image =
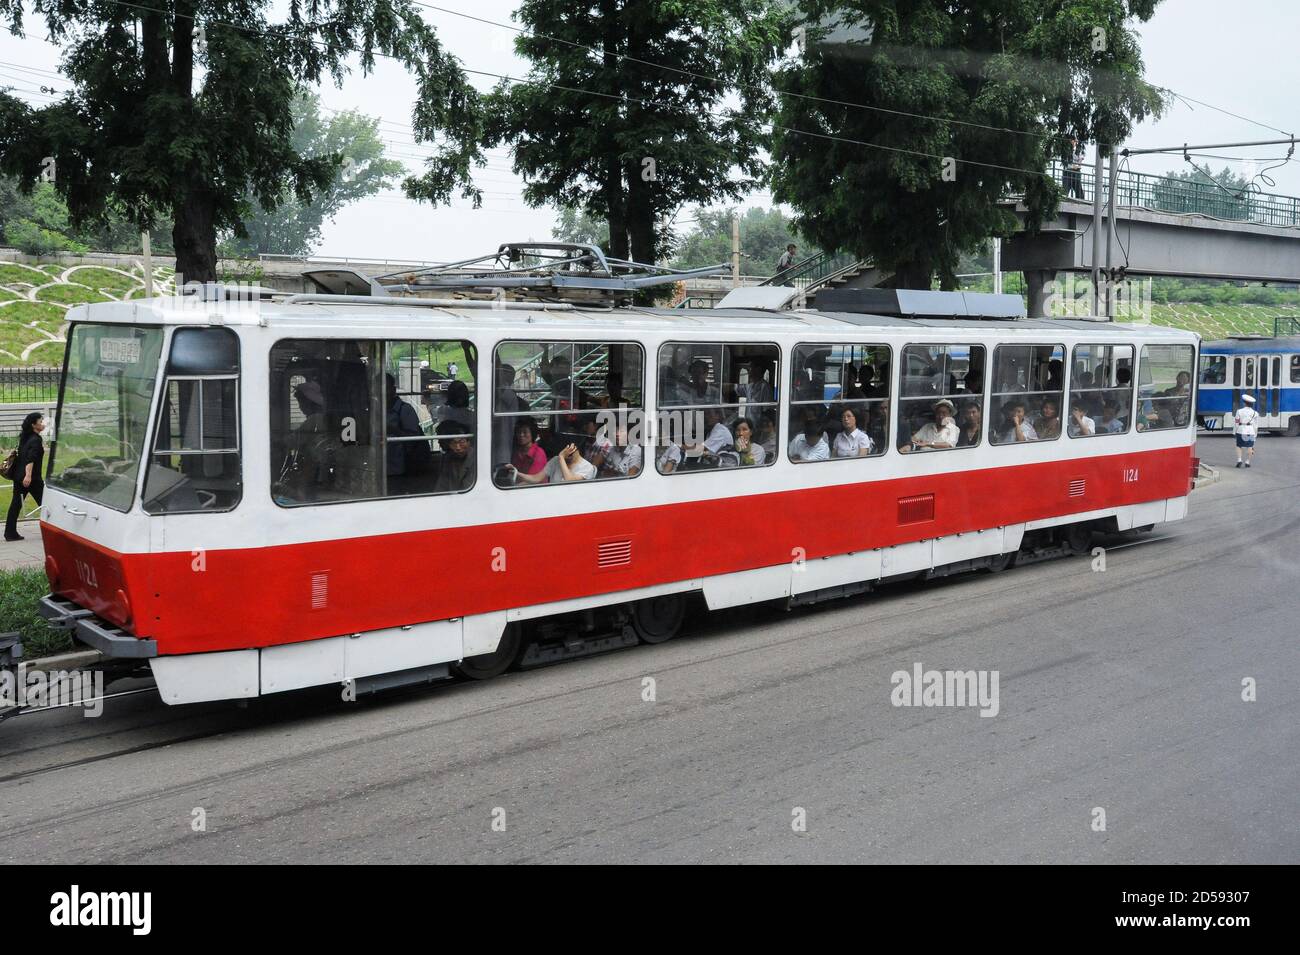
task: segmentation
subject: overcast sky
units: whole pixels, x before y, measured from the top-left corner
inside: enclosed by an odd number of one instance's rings
[[[1127,146],[1146,147],[1267,139],[1280,135],[1259,123],[1290,132],[1300,128],[1295,90],[1300,86],[1300,61],[1294,49],[1300,31],[1300,6],[1292,0],[1239,0],[1226,9],[1221,0],[1164,0],[1151,21],[1140,29],[1147,81],[1243,117],[1237,118],[1206,106],[1177,102],[1164,118],[1138,127]],[[396,193],[376,196],[346,208],[325,230],[320,255],[446,261],[486,252],[504,240],[549,238],[553,213],[529,208],[521,201],[521,181],[511,172],[508,152],[492,151],[488,166],[477,178],[486,195],[481,210],[463,202],[437,209],[407,201]],[[323,105],[337,109],[355,108],[382,119],[381,130],[391,155],[416,169],[426,149],[414,144],[409,122],[416,89],[409,75],[397,65],[381,58],[371,76],[353,75],[340,89],[328,84],[321,91]],[[520,77],[528,67],[513,55],[511,31],[428,9],[424,14],[467,69]],[[56,70],[59,51],[42,40],[43,30],[31,29],[26,39],[0,34],[0,85],[11,84],[19,94],[42,84],[66,89],[66,82],[28,70]],[[517,3],[508,0],[442,0],[440,6],[508,24]],[[1278,184],[1265,190],[1300,196],[1300,157],[1270,174]],[[1242,160],[1231,164],[1239,173],[1252,158],[1260,170],[1285,154],[1285,146],[1232,150]],[[1185,166],[1180,156],[1133,157],[1135,170],[1160,173]],[[474,84],[485,90],[495,82],[490,77],[472,76]],[[770,205],[769,196],[756,195],[749,204]],[[1218,159],[1208,161],[1218,171],[1225,163]],[[29,28],[38,25],[36,17],[28,17]],[[48,100],[33,92],[31,102]]]

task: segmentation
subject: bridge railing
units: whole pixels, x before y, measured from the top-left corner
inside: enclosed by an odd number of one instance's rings
[[[854,256],[842,253],[832,255],[824,252],[818,252],[777,273],[760,283],[765,286],[792,286],[798,288],[804,288],[853,265],[859,260]]]
[[[1232,192],[1213,184],[1122,170],[1116,178],[1116,205],[1183,214],[1199,214],[1230,221],[1252,222],[1270,226],[1287,227],[1300,226],[1300,198],[1256,191]],[[1074,174],[1059,163],[1052,163],[1051,173],[1063,187],[1066,197],[1092,202],[1095,194],[1095,173],[1089,166]],[[1102,193],[1104,201],[1108,176],[1103,175]]]

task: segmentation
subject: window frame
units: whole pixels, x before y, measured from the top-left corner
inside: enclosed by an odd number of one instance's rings
[[[268,348],[268,414],[273,416],[277,399],[275,388],[276,372],[273,359],[276,350],[287,343],[321,343],[342,342],[363,345],[377,344],[379,348],[377,367],[370,377],[377,376],[378,392],[368,396],[378,404],[379,412],[378,440],[373,446],[377,456],[376,467],[384,469],[382,486],[387,487],[386,461],[387,447],[387,409],[383,380],[388,368],[389,347],[395,343],[467,342],[475,348],[475,358],[464,357],[476,366],[471,375],[475,385],[471,398],[476,430],[481,426],[479,400],[482,349],[478,342],[470,338],[409,338],[315,335],[300,337],[284,337],[276,339]],[[268,492],[273,503],[286,510],[423,498],[448,498],[466,494],[478,487],[479,447],[475,447],[475,465],[470,486],[462,490],[393,495],[386,494],[330,500],[281,502],[275,492],[276,470],[273,458],[276,435],[273,417],[269,423],[267,439],[268,457],[272,459]],[[434,435],[422,437],[397,438],[393,440],[422,440],[432,442],[451,439],[462,435]],[[480,433],[469,435],[478,442]],[[286,400],[286,408],[292,399],[291,394]]]
[[[991,370],[987,363],[989,348],[987,340],[982,339],[975,341],[906,342],[899,350],[897,379],[898,387],[894,400],[896,407],[894,412],[892,426],[896,429],[892,444],[896,452],[907,455],[915,454],[926,455],[934,451],[974,450],[992,443],[988,440],[989,424],[987,411],[990,395]],[[950,448],[910,449],[904,453],[898,446],[901,442],[901,415],[904,402],[929,400],[931,408],[938,399],[947,399],[954,404],[954,418],[960,435],[959,410],[954,399],[961,397],[974,398],[976,393],[966,392],[953,395],[948,394],[903,396],[903,383],[906,370],[907,350],[911,348],[941,348],[947,349],[955,346],[981,350],[985,361],[981,382],[981,390],[978,394],[981,412],[980,439],[978,443],[966,446],[956,445]],[[913,436],[908,433],[909,445]]]
[[[243,466],[242,409],[242,389],[240,385],[242,374],[242,352],[239,372],[207,375],[200,374],[164,375],[159,393],[160,397],[155,415],[154,432],[149,453],[149,467],[145,468],[144,480],[140,490],[141,508],[147,515],[160,517],[185,514],[230,513],[242,503],[245,487]],[[230,506],[221,508],[203,508],[180,510],[150,510],[147,495],[154,457],[187,456],[200,456],[213,454],[233,454],[237,456],[239,494]],[[165,419],[163,413],[169,387],[172,381],[199,381],[198,415],[200,440],[203,435],[203,397],[204,383],[210,381],[234,381],[235,447],[231,448],[159,450],[158,445]]]
[[[1138,350],[1132,342],[1111,343],[1091,341],[1078,341],[1071,347],[1067,381],[1066,412],[1067,416],[1063,423],[1063,430],[1071,439],[1110,438],[1136,433],[1134,425],[1135,407],[1138,379]],[[1092,349],[1099,348],[1108,348],[1108,361],[1114,361],[1113,355],[1116,348],[1130,348],[1130,383],[1128,387],[1128,398],[1124,417],[1125,427],[1122,431],[1095,432],[1090,435],[1068,435],[1069,423],[1069,411],[1074,395],[1078,390],[1075,385],[1075,372],[1077,351],[1082,348]],[[1112,387],[1098,388],[1094,386],[1086,391],[1100,393],[1117,391],[1121,385]],[[1099,420],[1094,419],[1094,427]]]
[[[778,342],[767,340],[740,341],[711,339],[706,341],[688,341],[672,339],[661,341],[655,353],[655,442],[652,446],[653,469],[661,477],[674,477],[685,474],[709,474],[764,470],[775,465],[781,456],[782,441],[780,431],[781,408],[782,404],[782,389],[786,382],[781,374],[780,365],[786,363],[784,351]],[[740,465],[733,467],[686,468],[676,467],[670,473],[659,470],[659,457],[666,445],[661,444],[663,437],[661,414],[666,411],[702,411],[708,409],[738,409],[743,406],[739,402],[723,403],[722,387],[726,384],[720,374],[717,381],[719,402],[715,404],[682,404],[664,405],[660,394],[661,372],[661,356],[664,349],[680,346],[695,348],[770,348],[774,350],[776,366],[772,370],[773,402],[753,403],[757,407],[772,407],[775,411],[773,422],[776,430],[775,452],[760,465]]]
[[[1185,401],[1188,406],[1187,421],[1181,425],[1175,424],[1168,426],[1148,426],[1139,433],[1162,432],[1170,432],[1184,430],[1194,425],[1196,417],[1194,404],[1196,389],[1196,372],[1198,364],[1198,356],[1196,347],[1193,343],[1169,342],[1143,343],[1138,353],[1139,365],[1139,379],[1142,368],[1147,366],[1147,349],[1153,346],[1188,350],[1192,356],[1189,364],[1180,369],[1180,373],[1186,371],[1189,375],[1189,390],[1187,396],[1161,396],[1153,394],[1144,399],[1139,393],[1136,397],[1139,404],[1144,401],[1151,402],[1154,409],[1156,400],[1171,402],[1175,400]],[[1133,415],[1136,426],[1137,410]]]
[[[489,458],[489,482],[496,490],[511,492],[526,488],[556,487],[636,480],[647,471],[647,449],[644,425],[647,386],[646,345],[641,339],[505,338],[498,340],[492,348],[492,400],[489,415],[489,440],[495,440],[495,424],[498,418],[527,418],[533,421],[536,431],[536,419],[562,413],[551,409],[538,412],[500,412],[496,411],[497,383],[497,369],[504,363],[499,360],[499,350],[503,345],[572,346],[633,346],[639,350],[641,361],[641,377],[639,389],[641,400],[639,408],[624,404],[629,413],[638,409],[643,416],[642,435],[642,462],[637,474],[602,477],[599,472],[592,478],[580,481],[561,481],[555,482],[500,484],[495,480],[495,466]],[[613,408],[584,411],[574,408],[566,413],[599,415],[603,411],[618,411]],[[514,426],[510,434],[513,441]]]
[[[1022,445],[1034,445],[1059,440],[1066,432],[1068,425],[1068,370],[1065,365],[1069,354],[1068,346],[1063,342],[1049,343],[1045,342],[1029,343],[1000,342],[995,347],[989,384],[991,388],[998,369],[999,354],[1004,348],[1015,349],[1042,349],[1051,348],[1054,355],[1057,349],[1061,349],[1061,392],[1032,391],[1010,392],[988,392],[989,406],[995,398],[1011,398],[1018,395],[1025,396],[1041,395],[1045,401],[1055,395],[1061,427],[1054,438],[1037,437],[1031,441],[1022,442],[993,440],[994,433],[990,423],[986,423],[988,434],[988,444],[992,447],[1008,447]]]
[[[892,402],[897,400],[893,387],[894,372],[896,357],[893,345],[886,342],[856,342],[839,340],[831,342],[800,341],[793,344],[790,349],[787,390],[790,425],[787,440],[783,442],[786,460],[793,465],[817,464],[871,460],[877,460],[887,455],[895,427],[894,414],[889,414],[882,446],[868,455],[859,455],[851,457],[835,457],[834,452],[834,436],[828,435],[831,455],[824,461],[798,461],[790,456],[790,444],[793,440],[793,414],[795,408],[819,405],[829,408],[833,404]],[[800,349],[805,348],[845,348],[882,349],[888,354],[890,373],[886,382],[887,394],[884,398],[842,399],[824,400],[795,398],[794,378]],[[778,431],[778,446],[782,445]],[[841,394],[845,385],[840,382]]]

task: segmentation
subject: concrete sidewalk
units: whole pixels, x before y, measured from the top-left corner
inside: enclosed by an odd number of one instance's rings
[[[0,541],[0,570],[8,570],[24,567],[43,567],[45,558],[39,522],[34,520],[20,521],[17,527],[25,539],[20,541]]]

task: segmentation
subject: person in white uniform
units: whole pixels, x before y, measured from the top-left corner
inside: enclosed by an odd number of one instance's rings
[[[1253,457],[1257,432],[1257,423],[1258,413],[1254,407],[1254,397],[1246,393],[1242,398],[1243,403],[1234,416],[1234,433],[1236,441],[1237,461],[1236,468],[1250,468]]]
[[[802,432],[791,441],[788,450],[791,460],[798,463],[829,460],[830,454],[829,443],[815,412],[810,409],[805,412]]]
[[[871,455],[874,447],[871,437],[857,427],[856,416],[852,409],[845,408],[841,414],[842,431],[836,435],[833,444],[832,453],[835,458],[843,458]]]

